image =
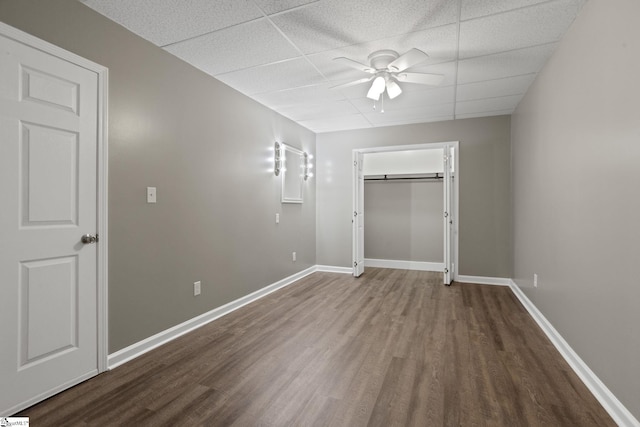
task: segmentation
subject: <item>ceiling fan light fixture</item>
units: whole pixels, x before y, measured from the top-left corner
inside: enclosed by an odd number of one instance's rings
[[[390,81],[386,83],[386,88],[389,99],[393,99],[400,95],[402,92],[402,90],[398,84],[394,81]]]
[[[381,76],[377,76],[374,80],[367,94],[367,98],[374,100],[379,100],[381,94],[384,92],[386,84],[385,82],[385,78]]]
[[[381,93],[379,93],[373,90],[373,86],[368,92],[366,96],[368,96],[366,97],[375,101],[378,101],[380,98]]]

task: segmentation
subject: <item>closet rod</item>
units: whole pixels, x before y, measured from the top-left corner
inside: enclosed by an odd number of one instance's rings
[[[385,181],[408,180],[440,180],[444,178],[443,176],[436,172],[435,176],[421,177],[391,177],[391,178],[386,175],[385,174],[383,178],[364,178],[364,181]]]

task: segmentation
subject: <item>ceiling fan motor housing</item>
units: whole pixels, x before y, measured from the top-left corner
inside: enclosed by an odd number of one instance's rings
[[[368,57],[371,66],[374,70],[379,71],[387,70],[389,64],[399,57],[399,55],[396,51],[390,50],[381,50],[371,53]]]

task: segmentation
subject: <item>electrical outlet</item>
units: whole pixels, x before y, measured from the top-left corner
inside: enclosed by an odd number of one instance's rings
[[[292,261],[295,262],[296,260],[296,252],[292,252]]]
[[[533,284],[536,289],[538,286],[538,275],[534,273],[534,277]]]
[[[194,282],[193,291],[194,289],[194,296],[197,296],[201,294],[201,281],[198,281]]]

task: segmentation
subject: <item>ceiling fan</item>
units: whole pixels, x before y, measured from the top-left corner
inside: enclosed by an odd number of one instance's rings
[[[372,53],[368,56],[369,66],[345,57],[333,58],[338,62],[369,74],[369,77],[336,86],[333,88],[343,88],[373,81],[373,82],[366,96],[377,102],[386,89],[389,99],[393,99],[403,92],[398,82],[404,82],[431,85],[439,85],[444,79],[444,75],[422,73],[404,72],[409,68],[426,60],[429,56],[420,50],[413,48],[401,56],[394,50],[380,50]]]

